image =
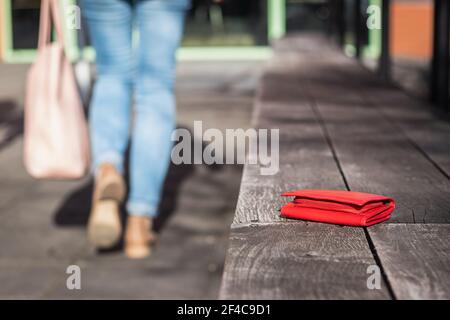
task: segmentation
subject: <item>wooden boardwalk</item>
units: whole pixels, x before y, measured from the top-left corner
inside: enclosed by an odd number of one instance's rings
[[[277,44],[275,56],[266,68],[255,105],[253,125],[258,128],[280,128],[280,172],[273,176],[261,176],[257,165],[245,165],[237,208],[231,230],[230,241],[220,294],[220,298],[329,299],[421,299],[450,298],[450,124],[433,116],[430,107],[410,97],[397,88],[383,84],[374,74],[344,55],[325,38],[314,36],[298,36],[284,39]],[[381,194],[393,197],[397,203],[397,208],[389,222],[365,229],[289,220],[279,218],[279,209],[287,200],[279,196],[284,191],[303,188],[316,189],[341,189]],[[381,289],[370,290],[367,286],[367,267],[377,265],[383,273]]]

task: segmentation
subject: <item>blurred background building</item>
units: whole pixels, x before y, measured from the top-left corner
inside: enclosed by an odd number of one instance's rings
[[[380,6],[383,0],[345,0],[341,1],[313,0],[225,0],[219,4],[211,0],[194,0],[186,22],[186,29],[182,47],[179,52],[179,59],[196,60],[256,60],[266,59],[271,55],[270,42],[288,33],[318,31],[333,34],[333,8],[337,3],[341,3],[344,11],[342,24],[344,24],[343,46],[346,53],[351,56],[356,54],[355,41],[361,41],[361,55],[364,62],[369,66],[379,58],[381,47],[381,29],[366,29],[367,8],[372,5]],[[431,63],[433,36],[433,0],[391,0],[390,5],[390,53],[393,61],[392,68],[392,76],[405,87],[419,95],[426,95],[428,90],[427,80]],[[37,43],[40,0],[1,0],[0,5],[1,30],[0,59],[6,63],[27,63],[33,60]],[[83,35],[79,30],[72,30],[66,27],[67,52],[73,60],[82,56],[93,61],[95,55],[88,43],[85,49],[80,51]],[[76,4],[76,0],[60,0],[65,4],[60,11],[63,16],[70,14],[69,6]],[[359,40],[355,38],[357,23],[360,23]],[[355,21],[355,10],[359,10],[362,19]]]

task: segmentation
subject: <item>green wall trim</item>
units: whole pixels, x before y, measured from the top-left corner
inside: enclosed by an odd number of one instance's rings
[[[261,46],[246,47],[234,46],[229,47],[183,47],[178,50],[177,55],[177,59],[182,61],[217,60],[268,60],[272,55],[272,51],[271,47]],[[4,42],[2,56],[2,60],[7,63],[31,63],[34,59],[36,55],[36,50],[32,49],[13,49],[12,28],[12,11],[11,0],[0,0],[4,15],[4,21],[1,29],[4,34]],[[268,8],[268,34],[269,40],[280,38],[285,34],[285,0],[267,0]],[[77,34],[76,30],[70,30],[64,23],[64,34],[66,45],[66,53],[73,62],[83,56],[86,60],[95,61],[95,51],[91,48],[85,48],[81,53],[77,45]],[[75,5],[75,0],[63,0],[63,6],[61,6],[61,13],[64,18],[67,14],[66,5]]]
[[[191,47],[183,47],[178,50],[177,55],[178,60],[183,61],[193,61],[200,60],[204,61],[207,60],[211,61],[216,60],[232,60],[265,60],[269,59],[272,55],[272,49],[268,47]]]
[[[366,57],[374,59],[376,59],[380,56],[381,50],[381,30],[379,29],[369,29],[368,36],[369,43],[368,44],[366,52]],[[368,5],[378,5],[381,11],[382,0],[370,0]]]
[[[13,54],[12,49],[13,46],[12,41],[12,28],[11,5],[11,0],[3,0],[2,4],[3,8],[2,7],[3,15],[3,24],[1,27],[1,32],[3,32],[3,41],[2,50],[3,50],[2,54],[2,58],[6,63],[10,59]]]
[[[286,5],[285,0],[268,0],[267,7],[268,5],[268,35],[269,41],[280,38],[285,35],[286,31]]]
[[[2,60],[7,63],[31,63],[36,55],[36,50],[32,49],[13,49],[13,38],[12,9],[11,0],[1,0],[4,21],[1,30],[3,34],[4,43],[3,44]],[[72,61],[78,58],[79,52],[77,45],[77,34],[76,30],[68,29],[65,23],[66,11],[67,6],[75,5],[75,0],[63,0],[63,4],[60,8],[63,22],[63,29],[65,41],[65,45],[66,53]]]
[[[182,61],[221,61],[256,60],[268,60],[272,55],[272,49],[269,47],[259,46],[261,47],[182,47],[177,52],[177,60]],[[89,47],[84,49],[82,54],[83,58],[89,61],[95,61],[95,50],[91,47]]]

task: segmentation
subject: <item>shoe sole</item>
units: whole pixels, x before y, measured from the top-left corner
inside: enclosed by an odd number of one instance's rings
[[[91,244],[100,249],[107,249],[112,247],[119,242],[122,230],[120,219],[119,204],[116,200],[99,200],[94,205],[93,211],[91,215],[92,219],[89,221],[88,232],[88,238]]]
[[[135,247],[131,248],[127,247],[125,249],[125,255],[130,259],[134,259],[138,260],[139,259],[143,259],[149,257],[151,254],[151,249],[148,247]]]
[[[157,240],[156,236],[153,233],[148,243],[148,245],[138,245],[130,243],[127,243],[126,238],[125,240],[125,244],[124,251],[127,258],[132,259],[143,259],[148,257],[151,256],[153,250],[152,246],[153,247]]]
[[[125,187],[123,183],[116,180],[111,180],[109,181],[105,181],[102,186],[99,187],[98,192],[94,197],[94,201],[88,227],[88,238],[91,244],[100,249],[107,249],[113,247],[119,242],[122,230],[120,218],[120,204],[125,195]]]
[[[96,196],[97,200],[114,200],[118,202],[124,201],[123,200],[125,196],[125,187],[123,182],[113,181],[107,181],[107,182],[103,184],[104,185],[100,187],[99,194]]]

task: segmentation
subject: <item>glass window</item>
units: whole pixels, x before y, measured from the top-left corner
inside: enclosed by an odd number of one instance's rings
[[[32,49],[37,47],[38,40],[39,18],[39,14],[40,0],[11,0],[12,16],[12,31],[13,49]]]
[[[329,4],[328,1],[296,0],[286,0],[286,18],[287,30],[288,32],[307,31],[326,31],[328,27],[328,21],[330,14]]]
[[[186,22],[185,35],[183,42],[183,46],[248,46],[263,45],[267,44],[267,1],[263,0],[225,0],[221,1],[205,0],[192,0],[192,7],[187,16]]]

